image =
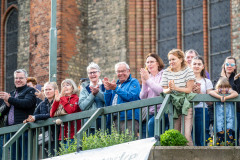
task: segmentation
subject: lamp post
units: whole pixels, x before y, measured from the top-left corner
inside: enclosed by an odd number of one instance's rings
[[[49,81],[52,82],[54,81],[55,83],[57,80],[57,37],[56,20],[56,11],[57,5],[56,0],[51,0],[51,26],[50,30],[49,49]]]

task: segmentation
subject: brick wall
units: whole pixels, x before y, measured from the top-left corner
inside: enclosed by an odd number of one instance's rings
[[[235,58],[236,57],[238,64],[238,72],[240,72],[240,41],[240,7],[239,0],[232,0],[231,3],[231,21],[231,29],[232,45],[232,54]]]
[[[86,61],[87,56],[84,50],[86,50],[85,46],[83,42],[84,40],[82,35],[83,33],[81,23],[81,19],[80,8],[87,8],[82,6],[84,2],[80,0],[70,0],[66,1],[62,0],[57,0],[57,18],[56,22],[57,32],[57,72],[57,81],[59,85],[63,79],[67,78],[71,78],[77,82],[79,78],[85,70],[82,66]],[[30,51],[29,56],[30,58],[29,75],[36,77],[40,84],[44,84],[44,82],[48,81],[49,77],[49,35],[51,15],[51,1],[45,1],[31,0],[30,7]]]
[[[94,62],[98,63],[102,70],[102,76],[108,76],[112,79],[115,75],[114,70],[114,66],[116,62],[123,61],[128,61],[127,56],[127,39],[126,35],[127,31],[126,24],[127,26],[126,15],[126,0],[89,0],[88,9],[88,57],[89,57],[88,62],[94,61]]]
[[[139,72],[140,68],[144,67],[145,59],[146,54],[150,53],[155,53],[156,51],[156,3],[155,1],[143,0],[129,0],[128,3],[128,30],[127,28],[128,34],[128,42],[129,54],[128,54],[130,66],[133,77],[137,77],[140,81],[140,76]]]
[[[30,26],[29,55],[29,76],[33,76],[37,78],[38,82],[43,85],[45,83],[44,82],[48,81],[49,63],[49,35],[50,23],[50,19],[51,1],[47,1],[31,0],[30,3]]]
[[[61,81],[66,78],[71,78],[77,83],[80,77],[85,77],[85,68],[87,60],[87,56],[85,52],[86,51],[85,46],[83,43],[84,39],[84,31],[80,30],[82,29],[81,23],[82,13],[86,13],[79,10],[83,9],[84,4],[86,8],[86,2],[83,1],[69,0],[68,1],[62,0],[61,5],[62,9],[57,12],[61,14],[60,23],[58,28],[59,28],[58,42],[60,51],[60,55],[59,55],[61,67],[60,69],[61,73],[59,72],[60,77],[58,77],[58,80]]]

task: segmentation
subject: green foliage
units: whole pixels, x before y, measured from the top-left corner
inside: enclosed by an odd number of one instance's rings
[[[110,135],[108,131],[103,132],[101,131],[96,131],[96,133],[95,134],[91,134],[88,136],[86,132],[84,133],[82,141],[82,150],[88,150],[93,149],[106,147],[110,146],[127,142],[132,141],[137,139],[135,137],[133,140],[133,137],[129,132],[128,130],[120,134],[119,134],[115,128],[116,127],[112,127],[111,129],[111,133]],[[77,140],[75,137],[72,143],[70,140],[67,140],[67,144],[60,143],[60,147],[58,153],[57,151],[57,155],[62,155],[71,153],[76,152],[77,148]]]
[[[87,135],[85,132],[82,142],[82,150],[87,150],[91,149],[107,147],[110,146],[123,143],[128,142],[133,140],[132,136],[129,132],[128,130],[120,134],[118,133],[114,127],[112,127],[112,131],[110,135],[107,130],[104,132],[98,131],[93,135],[87,136]]]
[[[160,136],[160,142],[161,146],[186,146],[188,142],[184,135],[183,135],[177,130],[172,129],[170,130],[165,131],[165,133]]]
[[[61,142],[60,143],[59,152],[58,150],[57,155],[62,155],[72,153],[77,151],[77,140],[75,137],[72,143],[70,139],[65,140],[67,141],[67,144],[65,144]]]

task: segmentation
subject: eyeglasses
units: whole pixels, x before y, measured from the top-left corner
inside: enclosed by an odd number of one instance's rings
[[[231,64],[227,62],[227,63],[224,64],[227,66],[227,67],[231,65],[231,67],[233,67],[237,64],[233,63],[231,63]]]
[[[127,70],[120,70],[116,71],[117,74],[124,73],[126,73]]]
[[[91,74],[95,75],[98,71],[94,71],[92,72],[88,72],[89,75],[93,75]]]
[[[17,79],[22,80],[26,77],[15,77],[15,80],[19,80]]]
[[[146,64],[152,64],[156,62],[157,61],[147,61]]]

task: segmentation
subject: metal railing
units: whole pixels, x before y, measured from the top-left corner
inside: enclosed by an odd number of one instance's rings
[[[164,114],[168,109],[169,121],[169,129],[174,129],[174,126],[173,113],[174,108],[171,103],[170,99],[170,95],[167,95],[164,100],[162,105],[155,119],[155,135],[159,135],[163,134],[165,130]],[[194,107],[196,105],[200,102],[212,102],[213,103],[212,107],[213,107],[213,135],[213,145],[217,145],[216,141],[217,137],[216,126],[216,102],[220,102],[220,100],[211,96],[208,94],[198,94],[190,101]],[[224,104],[224,144],[226,147],[227,143],[227,133],[226,108],[226,102],[234,102],[234,130],[234,137],[235,137],[234,141],[235,141],[234,145],[237,146],[237,140],[238,142],[237,135],[237,102],[240,102],[240,96],[237,97],[232,99],[227,100]],[[202,108],[203,110],[202,114],[203,122],[203,127],[202,132],[204,141],[203,142],[205,147],[207,145],[206,140],[206,129],[210,126],[205,126],[205,116],[206,118],[205,112],[205,108],[209,107],[204,103]],[[193,109],[193,127],[192,132],[193,144],[195,144],[195,134],[196,136],[195,129],[195,109]],[[186,117],[182,115],[182,123],[184,123],[184,117]],[[184,125],[182,125],[182,129],[183,133],[181,134],[184,134]],[[156,145],[160,145],[159,141]]]
[[[135,126],[134,119],[136,118],[135,114],[135,110],[139,110],[139,122],[143,121],[142,120],[142,109],[147,106],[147,114],[146,121],[150,120],[149,119],[149,107],[154,105],[155,109],[155,117],[157,113],[156,111],[157,105],[163,102],[164,98],[160,97],[155,97],[155,98],[140,100],[132,102],[120,104],[118,105],[105,107],[94,110],[91,110],[52,118],[42,121],[37,121],[36,123],[32,123],[20,124],[7,127],[0,128],[0,137],[2,137],[3,143],[3,152],[2,159],[7,160],[12,158],[13,149],[13,145],[19,146],[19,138],[22,137],[22,150],[16,150],[15,154],[17,157],[20,153],[22,156],[22,160],[25,152],[27,152],[29,160],[49,157],[56,156],[57,153],[52,151],[53,148],[57,150],[59,143],[64,141],[63,132],[64,124],[68,123],[68,137],[70,137],[71,122],[73,122],[75,135],[77,138],[77,147],[79,150],[81,143],[81,138],[83,137],[83,133],[87,131],[89,135],[90,128],[93,123],[96,123],[97,118],[101,117],[101,130],[104,131],[107,129],[107,122],[112,126],[115,119],[118,124],[117,131],[120,132],[120,112],[123,112],[125,116],[124,122],[125,126],[125,129],[127,129],[127,112],[131,110],[133,114],[132,115],[132,131],[129,131],[135,134],[134,128]],[[60,141],[58,135],[58,125],[54,122],[58,119],[62,119],[62,123],[60,126],[62,129],[62,136]],[[49,138],[45,144],[45,131],[47,131],[49,136],[54,133],[53,137],[53,141]],[[81,129],[78,131],[76,126],[77,120],[81,120]],[[139,137],[142,138],[142,123],[139,123]],[[42,135],[42,145],[37,144],[39,143],[38,137],[41,133]],[[26,133],[28,138],[27,144],[24,143],[24,138],[23,138]],[[27,151],[24,150],[24,145],[27,145]],[[146,131],[146,137],[148,137],[148,133]]]
[[[169,125],[169,129],[173,129],[174,125],[173,114],[174,108],[170,100],[170,95],[166,95],[166,97],[164,98],[160,96],[155,98],[147,99],[105,107],[94,110],[91,110],[67,115],[58,117],[50,118],[46,120],[33,123],[20,124],[7,127],[0,128],[0,137],[3,144],[3,152],[2,159],[6,160],[11,158],[13,151],[13,145],[17,145],[22,144],[22,151],[16,150],[16,155],[21,154],[23,160],[23,153],[28,152],[28,158],[29,160],[49,157],[56,156],[56,152],[52,152],[53,147],[56,151],[60,142],[64,142],[63,132],[64,124],[68,124],[68,137],[70,137],[70,131],[71,125],[74,125],[74,134],[77,138],[77,148],[80,149],[81,144],[81,140],[83,136],[84,132],[90,133],[90,129],[93,123],[97,124],[96,123],[97,118],[101,117],[101,130],[104,131],[107,129],[107,123],[111,126],[113,125],[114,121],[118,123],[117,127],[117,131],[120,132],[120,112],[124,113],[125,117],[124,121],[125,129],[128,129],[127,122],[127,112],[131,110],[133,114],[132,115],[132,130],[131,132],[135,134],[134,131],[135,126],[134,119],[136,118],[135,114],[135,110],[139,110],[139,122],[142,122],[142,111],[144,107],[147,107],[147,113],[146,122],[149,122],[149,108],[154,105],[155,111],[154,115],[155,119],[154,129],[155,135],[160,135],[164,133],[166,129],[165,122],[165,112],[168,111]],[[199,102],[213,102],[213,106],[215,109],[215,102],[219,102],[219,100],[209,95],[205,94],[199,94],[194,97],[191,101],[194,105]],[[226,102],[235,102],[235,131],[237,130],[237,121],[236,102],[240,102],[240,96],[237,97]],[[61,119],[63,123],[60,126],[62,129],[62,136],[60,141],[58,135],[58,130],[59,126],[55,123],[56,119]],[[142,133],[143,125],[142,123],[138,123],[139,131],[137,134],[140,139],[143,137]],[[49,136],[53,134],[53,141],[49,138],[47,142],[45,142],[45,131],[47,131]],[[81,129],[77,131],[77,120],[81,120]],[[39,139],[38,141],[39,134],[42,134],[42,145],[39,145]],[[216,136],[216,121],[214,121],[214,138]],[[26,133],[27,135],[28,143],[26,144],[24,142],[24,138],[23,138]],[[225,110],[225,140],[226,138],[226,108]],[[193,124],[193,142],[195,141],[194,122]],[[146,137],[148,137],[148,124],[146,123]],[[161,104],[161,108],[157,114],[157,105]],[[25,145],[29,146],[27,151],[23,149]],[[214,120],[216,119],[216,114],[214,109]],[[203,130],[205,131],[207,126],[203,125]],[[205,112],[203,112],[203,118],[205,121]],[[22,141],[18,142],[20,137],[22,137]],[[235,138],[237,137],[237,132],[235,132]],[[235,140],[235,145],[237,145],[237,140]],[[40,156],[39,154],[40,150],[42,152]],[[216,137],[214,143],[216,145]],[[192,114],[194,115],[194,109]],[[205,141],[203,145],[206,145]],[[203,109],[206,107],[208,106],[204,106]],[[193,123],[194,121],[194,116],[193,117]],[[204,135],[205,140],[206,135]],[[50,155],[47,153],[51,153]],[[226,140],[225,143],[226,146]]]

